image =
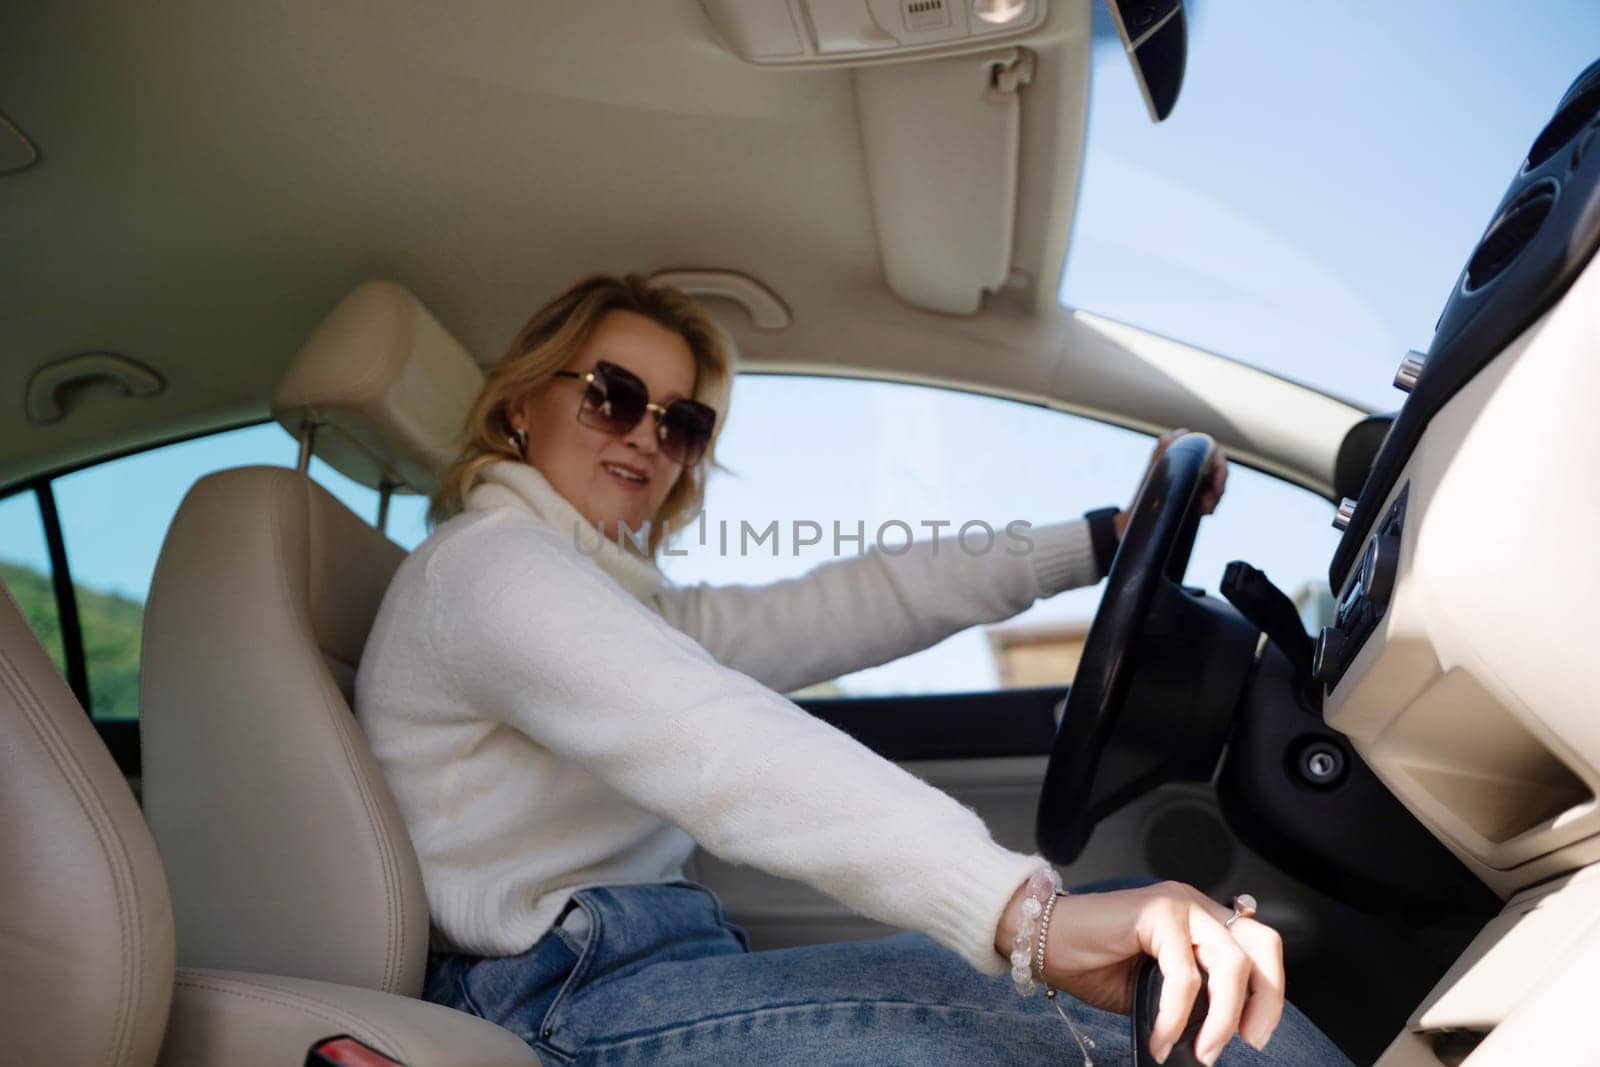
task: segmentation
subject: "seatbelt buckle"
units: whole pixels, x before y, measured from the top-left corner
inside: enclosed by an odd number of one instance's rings
[[[347,1035],[337,1035],[319,1041],[311,1047],[304,1062],[304,1067],[405,1067],[401,1063],[381,1053],[360,1041]]]

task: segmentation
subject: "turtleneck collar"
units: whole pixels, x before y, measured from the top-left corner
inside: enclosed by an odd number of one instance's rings
[[[605,537],[564,497],[553,488],[541,472],[530,464],[509,460],[497,460],[484,467],[464,500],[468,510],[484,510],[495,507],[514,506],[530,511],[564,536],[572,536],[576,547],[636,598],[646,600],[659,591],[666,580],[652,561],[618,544],[617,530],[607,530]]]

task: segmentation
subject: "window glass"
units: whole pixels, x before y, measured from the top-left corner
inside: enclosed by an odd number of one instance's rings
[[[36,493],[30,489],[15,492],[0,499],[0,577],[64,677],[66,673],[58,607],[53,586],[53,574]]]
[[[420,495],[395,493],[391,498],[385,531],[389,539],[408,551],[412,550],[427,537],[425,517],[429,498]]]
[[[130,719],[138,715],[138,674],[143,608],[165,533],[185,494],[200,477],[217,470],[255,464],[293,467],[299,445],[275,423],[268,422],[156,448],[89,467],[52,481],[78,604],[93,715],[98,718]],[[17,494],[0,505],[0,566],[33,567],[31,575],[18,578],[49,591],[47,560],[32,494]],[[317,458],[312,460],[310,476],[359,516],[371,523],[377,516],[378,493],[347,478]],[[388,530],[407,549],[421,541],[425,498],[397,495],[391,502]],[[51,597],[49,620],[38,624],[61,645]],[[15,590],[9,568],[1,573]],[[34,543],[22,536],[31,529]]]
[[[370,523],[376,522],[379,506],[379,495],[376,489],[368,487],[349,478],[318,458],[313,457],[309,471],[311,479],[327,490],[358,516]],[[427,497],[396,492],[391,496],[385,531],[388,538],[409,552],[426,537],[424,521],[427,504]]]
[[[1571,81],[1593,60],[1600,35],[1600,5],[1591,0],[1543,0],[1539,3],[1367,2],[1354,4],[1204,2],[1187,5],[1188,50],[1180,96],[1168,120],[1152,124],[1105,3],[1095,3],[1087,139],[1061,299],[1068,304],[1200,346],[1388,411],[1404,399],[1389,383],[1404,351],[1427,348],[1444,301],[1531,143]]]
[[[102,463],[53,480],[53,486],[80,615],[93,716],[100,718],[132,718],[138,715],[138,670],[143,608],[161,545],[182,498],[199,477],[216,470],[251,464],[293,466],[296,444],[276,423],[266,423],[177,443]]]
[[[1038,525],[1077,517],[1092,507],[1128,504],[1149,458],[1152,437],[1046,408],[946,389],[860,380],[749,375],[739,378],[718,459],[733,472],[713,474],[706,498],[704,544],[693,526],[669,546],[685,555],[661,557],[663,569],[674,582],[762,583],[800,574],[836,556],[832,533],[836,521],[846,538],[860,527],[869,547],[881,527],[891,548],[904,543],[904,534],[887,522],[904,522],[923,540],[932,535],[923,522],[948,521],[941,544],[968,520],[983,520],[998,532],[1015,519]],[[1001,625],[975,627],[894,663],[846,675],[814,691],[850,694],[910,694],[1068,683],[1103,585],[1058,594]],[[1202,525],[1187,581],[1214,590],[1227,561],[1242,557],[1261,567],[1292,595],[1321,584],[1335,541],[1329,502],[1278,479],[1235,467],[1220,512]],[[796,546],[795,522],[817,522],[827,533],[816,546]],[[741,521],[759,533],[776,520],[778,538],[740,546]],[[860,549],[842,538],[837,555],[855,555]],[[726,550],[720,542],[724,523],[729,532]]]

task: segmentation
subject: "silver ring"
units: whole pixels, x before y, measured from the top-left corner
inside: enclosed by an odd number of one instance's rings
[[[1257,900],[1251,895],[1246,893],[1237,895],[1233,899],[1233,913],[1224,923],[1224,927],[1231,927],[1235,921],[1241,918],[1251,918],[1257,913]]]

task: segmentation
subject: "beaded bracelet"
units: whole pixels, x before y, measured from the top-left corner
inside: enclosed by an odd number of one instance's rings
[[[1011,976],[1018,993],[1025,997],[1031,996],[1037,987],[1032,972],[1036,923],[1043,911],[1045,903],[1053,901],[1054,895],[1060,888],[1060,876],[1051,866],[1034,873],[1026,884],[1026,895],[1021,905],[1022,917],[1014,937],[1010,960],[1012,965]]]
[[[1022,917],[1013,939],[1011,976],[1019,994],[1029,998],[1042,983],[1046,993],[1077,1042],[1083,1055],[1085,1067],[1094,1067],[1089,1051],[1095,1042],[1079,1033],[1057,998],[1057,991],[1045,980],[1044,962],[1049,922],[1058,898],[1067,895],[1060,887],[1060,878],[1053,868],[1047,868],[1032,875],[1026,886],[1026,895],[1021,905]]]
[[[1045,956],[1049,925],[1057,899],[1069,895],[1064,891],[1057,891],[1043,907],[1038,938],[1036,963],[1040,981],[1044,983],[1046,996],[1054,1006],[1078,1044],[1084,1061],[1084,1067],[1095,1067],[1089,1051],[1096,1046],[1092,1039],[1080,1033],[1062,1006],[1057,995],[1058,991],[1045,980]]]

